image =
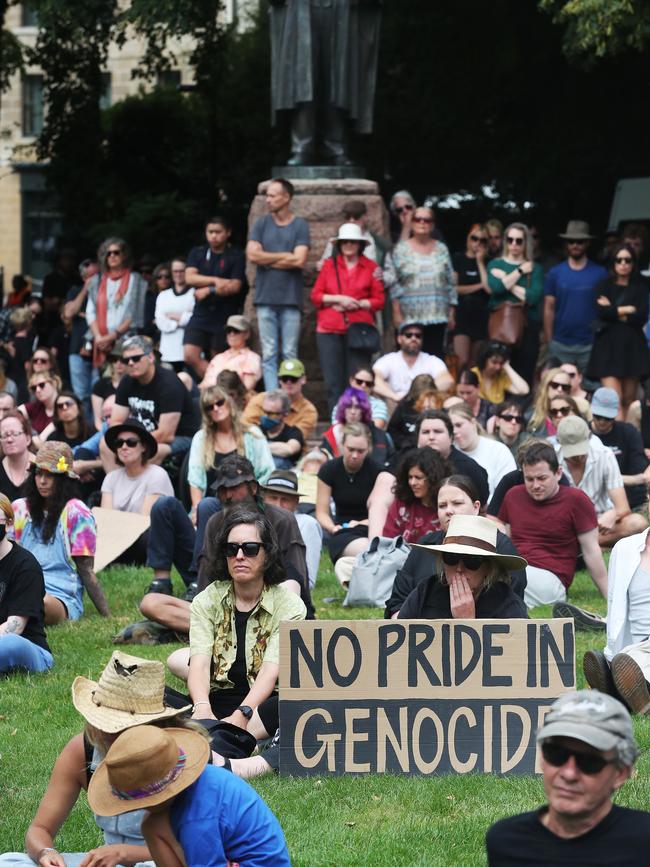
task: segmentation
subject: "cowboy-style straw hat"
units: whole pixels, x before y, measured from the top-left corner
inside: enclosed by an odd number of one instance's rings
[[[568,240],[590,240],[595,237],[590,232],[590,227],[587,222],[580,220],[569,220],[567,226],[565,233],[560,233],[558,237]]]
[[[77,677],[72,684],[72,698],[75,709],[92,725],[104,733],[115,733],[131,727],[172,717],[190,709],[191,705],[180,708],[168,707],[164,701],[165,678],[163,662],[148,660],[128,655],[120,651],[114,651],[98,682],[82,677]]]
[[[412,543],[412,547],[417,547],[432,553],[447,553],[464,554],[483,557],[499,563],[508,571],[512,571],[524,568],[528,565],[526,560],[520,556],[499,554],[496,549],[497,537],[497,525],[489,519],[478,516],[456,515],[451,517],[448,529],[442,544],[438,545],[423,545]]]
[[[88,788],[88,802],[95,813],[105,816],[113,816],[136,810],[149,808],[172,798],[190,786],[200,775],[207,763],[210,753],[210,744],[203,735],[193,730],[176,728],[159,728],[155,726],[140,725],[123,732],[115,741],[93,775]]]

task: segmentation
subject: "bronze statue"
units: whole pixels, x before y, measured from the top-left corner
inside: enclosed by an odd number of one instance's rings
[[[372,126],[380,30],[381,0],[270,0],[272,65],[271,80],[273,123],[277,118],[277,111],[291,110],[291,155],[287,164],[298,166],[317,164],[319,158],[340,166],[351,165],[347,150],[346,126],[349,122],[358,133],[371,133]]]

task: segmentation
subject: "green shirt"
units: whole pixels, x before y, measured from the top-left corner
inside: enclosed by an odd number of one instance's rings
[[[526,310],[528,321],[536,324],[541,322],[541,311],[543,296],[543,269],[536,262],[530,275],[522,275],[515,284],[526,290]],[[493,275],[492,269],[497,268],[508,274],[515,270],[520,263],[512,264],[501,258],[498,258],[490,261],[487,267],[488,275],[488,283],[491,293],[488,305],[490,311],[507,301],[519,303],[517,297],[505,289],[501,279]]]
[[[195,597],[191,605],[190,622],[190,657],[196,654],[210,655],[212,659],[211,689],[229,689],[235,686],[228,676],[237,654],[235,619],[235,601],[233,583],[229,581],[215,581]],[[285,620],[305,620],[306,608],[299,596],[277,585],[265,587],[256,606],[251,612],[246,625],[245,657],[248,685],[253,685],[263,662],[279,663],[279,624]]]

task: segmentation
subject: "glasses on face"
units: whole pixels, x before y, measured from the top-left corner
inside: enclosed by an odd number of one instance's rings
[[[166,280],[170,280],[171,278],[170,274],[166,273],[162,273],[158,275],[157,280],[162,280],[162,279]]]
[[[616,264],[624,264],[631,265],[633,261],[634,260],[630,257],[626,256],[617,256],[614,260]]]
[[[369,380],[361,379],[355,376],[353,379],[356,385],[362,388],[366,387],[367,388],[372,388],[374,384],[374,380]]]
[[[31,388],[35,391],[38,391],[44,388],[49,384],[51,383],[50,379],[45,381],[33,384]]]
[[[467,570],[472,571],[478,571],[485,562],[485,558],[479,555],[458,554],[445,552],[442,555],[443,564],[450,566],[456,566],[462,561]]]
[[[583,773],[590,775],[595,775],[599,773],[609,764],[614,763],[615,759],[607,759],[601,756],[574,750],[568,747],[543,741],[541,748],[542,754],[545,760],[554,767],[560,767],[566,764],[571,756],[574,758],[577,768]]]
[[[471,241],[476,243],[487,244],[487,238],[478,236],[476,235],[470,235],[470,239]]]
[[[422,223],[429,224],[433,223],[433,219],[431,217],[419,216],[414,216],[413,221],[413,222],[418,223]]]
[[[287,376],[282,376],[278,378],[281,383],[295,383],[298,381],[299,377]]]
[[[141,353],[139,354],[132,355],[128,357],[124,356],[123,355],[120,359],[123,364],[127,365],[131,364],[135,364],[142,360],[145,357],[146,353]]]
[[[121,254],[121,250],[117,249],[109,249],[106,254],[107,257],[112,256],[120,256]]]
[[[5,441],[14,440],[25,433],[22,431],[6,431],[0,435],[0,440]]]
[[[31,360],[33,364],[45,364],[49,363],[49,358],[47,357],[35,357]]]
[[[570,246],[586,246],[588,242],[585,240],[570,240],[567,242],[569,247]]]
[[[263,408],[263,413],[268,417],[281,417],[285,414],[281,411],[272,411],[264,409]]]
[[[70,400],[62,401],[56,404],[56,410],[65,410],[70,408],[75,405],[74,401]]]
[[[205,407],[210,410],[217,410],[223,407],[226,402],[226,398],[220,398],[211,403],[204,404]]]
[[[225,330],[225,335],[232,334],[239,334],[243,333],[243,332],[235,328],[231,327],[227,327]]]
[[[567,417],[570,413],[572,409],[568,406],[560,406],[562,407],[551,408],[549,413],[551,417]]]
[[[230,559],[237,557],[240,550],[246,558],[252,558],[258,555],[259,551],[265,547],[264,543],[260,542],[245,542],[241,543],[228,542],[224,545],[225,556]]]
[[[521,424],[524,420],[523,416],[514,414],[505,413],[501,415],[500,414],[499,418],[506,421],[511,422],[515,422]]]
[[[134,448],[140,444],[140,440],[136,437],[130,437],[124,438],[117,439],[116,444],[117,450],[126,446],[130,448]]]
[[[403,332],[403,336],[407,338],[407,339],[411,339],[422,340],[423,336],[421,332],[414,332],[408,331],[410,332]]]
[[[395,211],[398,215],[404,212],[405,211],[411,211],[415,210],[413,205],[406,204],[408,205],[401,206],[396,208]]]
[[[511,245],[523,246],[525,238],[521,237],[508,236],[506,239],[507,243]]]
[[[571,389],[571,385],[563,383],[552,381],[549,383],[549,387],[558,390],[564,391],[565,393],[569,393]]]

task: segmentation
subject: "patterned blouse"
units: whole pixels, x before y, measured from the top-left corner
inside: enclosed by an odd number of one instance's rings
[[[390,300],[398,300],[404,321],[418,322],[424,325],[448,322],[449,307],[458,305],[458,297],[453,277],[453,267],[447,246],[438,240],[431,253],[423,255],[413,250],[407,241],[400,241],[387,258],[385,272],[385,284],[390,287]]]

